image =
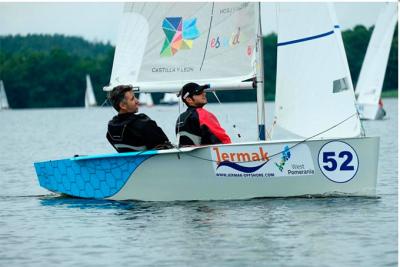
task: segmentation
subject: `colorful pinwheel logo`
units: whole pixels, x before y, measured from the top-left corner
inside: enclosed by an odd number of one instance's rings
[[[197,18],[182,20],[182,17],[168,17],[163,20],[162,27],[166,37],[162,48],[160,54],[163,57],[169,57],[175,55],[179,50],[184,49],[191,49],[193,45],[193,40],[199,37],[200,34],[196,26]]]

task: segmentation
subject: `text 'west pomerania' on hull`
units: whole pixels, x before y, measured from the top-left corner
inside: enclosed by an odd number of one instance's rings
[[[224,147],[220,148],[216,147],[212,148],[213,154],[213,158],[217,176],[230,177],[279,177],[289,175],[308,175],[314,173],[314,168],[311,157],[311,153],[306,145],[301,144],[296,147],[296,152],[303,155],[301,161],[292,153],[287,145],[283,147],[276,145],[262,146],[251,148],[250,150],[238,152],[234,147]],[[290,158],[292,163],[284,169],[285,165]],[[271,161],[268,155],[274,155]]]

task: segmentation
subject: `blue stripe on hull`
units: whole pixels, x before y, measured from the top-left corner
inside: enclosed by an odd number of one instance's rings
[[[45,188],[51,191],[65,194],[77,197],[86,198],[93,198],[100,199],[110,197],[120,191],[136,168],[144,161],[153,155],[141,155],[136,157],[97,158],[79,161],[70,159],[42,162],[34,164],[40,185]]]

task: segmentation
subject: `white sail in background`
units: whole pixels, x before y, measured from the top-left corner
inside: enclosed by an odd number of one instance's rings
[[[90,76],[88,75],[86,75],[86,83],[85,100],[85,105],[86,109],[88,107],[96,106],[97,104],[94,93],[93,88],[91,82]]]
[[[110,80],[110,89],[115,86],[120,85],[127,85],[136,83],[143,57],[144,52],[147,42],[149,30],[148,24],[145,18],[139,14],[131,12],[124,11],[119,28],[117,43],[114,58],[112,72]],[[127,7],[125,3],[125,10]]]
[[[177,92],[186,82],[196,82],[200,84],[209,84],[213,87],[230,88],[251,87],[251,82],[243,83],[243,81],[255,77],[255,58],[254,51],[256,40],[256,28],[257,24],[254,18],[258,16],[256,3],[225,3],[221,2],[213,3],[208,2],[174,3],[127,3],[124,7],[124,12],[115,54],[110,85],[106,91],[119,84],[130,84],[139,86],[140,91],[147,92]]]
[[[160,100],[160,104],[169,105],[173,105],[178,103],[179,102],[179,98],[176,94],[172,93],[165,93],[163,99]]]
[[[380,98],[386,70],[388,59],[393,37],[397,19],[397,3],[387,3],[384,7],[379,16],[370,40],[358,80],[356,90],[357,99],[360,109],[360,113],[363,118],[370,119],[375,119],[379,109],[379,105],[378,103]]]
[[[0,109],[9,109],[8,99],[7,98],[5,90],[3,81],[1,79],[0,81]]]
[[[280,3],[277,8],[278,24],[278,43],[275,112],[275,126],[273,130],[273,139],[298,138],[309,138],[321,132],[315,139],[360,136],[361,128],[355,105],[355,98],[341,37],[334,29],[335,20],[332,16],[333,12],[326,3]],[[337,124],[340,124],[326,132],[321,133]]]
[[[150,107],[154,105],[154,103],[152,97],[150,93],[140,93],[139,96],[139,100],[138,98],[140,105],[144,105],[148,107]]]

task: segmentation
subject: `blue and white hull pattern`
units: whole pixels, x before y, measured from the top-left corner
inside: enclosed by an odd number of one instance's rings
[[[76,197],[101,199],[158,201],[247,199],[259,197],[285,197],[311,195],[336,195],[340,194],[362,196],[375,196],[377,176],[377,167],[379,147],[379,137],[364,137],[310,141],[275,141],[255,142],[164,150],[76,157],[67,159],[34,163],[36,171],[41,186],[51,191]]]
[[[81,157],[37,163],[35,163],[35,167],[39,180],[41,186],[53,192],[58,192],[73,196],[85,198],[106,198],[111,197],[120,191],[135,170],[144,160],[148,159],[152,155],[128,155],[121,157],[117,154],[110,157]]]

